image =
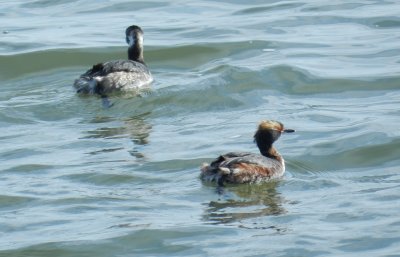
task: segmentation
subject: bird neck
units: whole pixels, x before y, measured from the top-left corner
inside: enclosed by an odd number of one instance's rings
[[[281,161],[282,158],[278,151],[272,146],[271,146],[267,152],[261,153],[263,155],[269,158],[275,159],[279,161]]]
[[[128,59],[134,61],[140,62],[140,63],[144,64],[143,52],[143,48],[142,47],[137,45],[134,45],[128,49]]]
[[[258,146],[261,154],[266,157],[268,158],[275,159],[279,161],[281,161],[281,157],[282,158],[278,151],[271,145],[273,144],[259,144]]]

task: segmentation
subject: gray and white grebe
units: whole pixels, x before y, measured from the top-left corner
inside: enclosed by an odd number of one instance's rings
[[[204,164],[202,165],[200,178],[205,181],[215,181],[221,186],[225,183],[252,183],[266,181],[281,177],[285,171],[285,163],[283,158],[273,146],[273,143],[279,138],[282,133],[290,133],[296,131],[292,129],[285,129],[283,124],[276,121],[267,120],[265,121],[261,121],[255,134],[254,139],[259,149],[261,154],[258,154],[246,152],[231,152],[220,156],[209,164]]]
[[[78,93],[89,94],[97,94],[104,96],[112,92],[136,90],[142,87],[149,85],[153,80],[151,73],[145,63],[143,55],[143,31],[139,26],[133,25],[126,29],[126,41],[129,45],[128,52],[128,60],[114,60],[102,63],[98,63],[75,80],[74,85]]]

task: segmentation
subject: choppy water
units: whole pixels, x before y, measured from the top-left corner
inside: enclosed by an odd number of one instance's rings
[[[400,4],[396,1],[299,1],[122,1],[56,1],[0,1],[0,75],[1,83],[0,106],[0,256],[341,256],[400,256],[400,130]],[[276,145],[287,161],[287,172],[283,180],[257,185],[229,186],[219,195],[213,185],[201,183],[198,178],[199,166],[220,154],[231,150],[258,151],[251,140],[257,123],[266,118],[278,120],[298,132],[281,138]],[[104,109],[97,97],[78,97],[71,86],[74,78],[96,62],[125,57],[124,30],[130,24],[139,24],[145,30],[145,58],[156,80],[152,92],[139,97],[113,97],[113,108]]]

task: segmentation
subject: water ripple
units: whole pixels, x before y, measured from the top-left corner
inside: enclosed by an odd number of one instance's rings
[[[3,2],[0,12],[1,32],[0,57],[2,92],[0,99],[0,159],[2,163],[0,175],[0,225],[1,231],[0,256],[212,256],[347,256],[359,254],[370,256],[395,256],[400,250],[398,244],[400,223],[398,217],[399,162],[400,66],[398,2],[394,1],[275,1],[150,1],[58,1],[35,0]],[[292,135],[283,135],[275,145],[286,161],[287,174],[280,180],[262,184],[226,186],[222,189],[211,183],[202,183],[199,178],[200,165],[228,151],[259,151],[253,142],[254,130],[261,119],[275,119],[296,130]],[[141,24],[145,33],[145,59],[156,80],[151,89],[138,95],[110,95],[113,107],[106,109],[101,106],[101,98],[77,96],[71,84],[76,77],[95,63],[126,57],[124,29],[132,23]]]

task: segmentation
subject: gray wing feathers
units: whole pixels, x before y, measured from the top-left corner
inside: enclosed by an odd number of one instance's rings
[[[113,72],[124,72],[122,71],[129,72],[137,72],[144,73],[142,72],[149,74],[149,71],[146,65],[143,64],[138,62],[126,60],[117,60],[113,61],[110,61],[103,64],[102,75],[106,75]]]
[[[146,65],[139,62],[128,60],[114,60],[103,63],[100,63],[95,65],[85,73],[81,75],[79,79],[75,80],[74,85],[78,92],[93,93],[108,93],[114,90],[127,90],[136,89],[140,87],[151,83],[153,80],[152,76]]]
[[[261,166],[265,166],[267,162],[272,161],[268,158],[258,154],[253,154],[249,153],[247,154],[229,158],[222,162],[221,162],[219,166],[225,167],[229,167],[235,164],[242,163],[253,164]]]

